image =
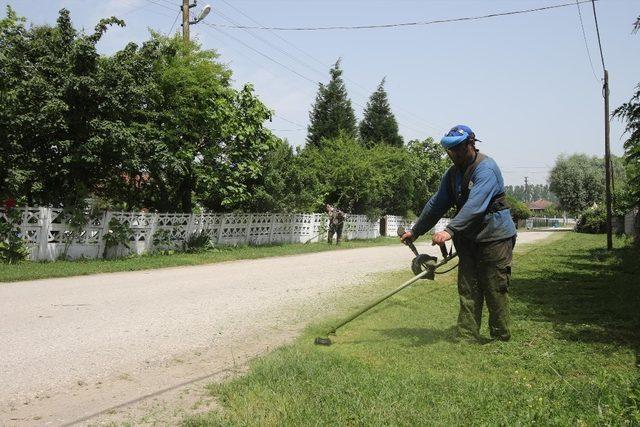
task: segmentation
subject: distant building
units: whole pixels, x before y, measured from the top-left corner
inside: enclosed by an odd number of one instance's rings
[[[527,207],[531,210],[534,215],[538,214],[542,212],[546,209],[550,207],[554,206],[553,202],[547,200],[541,199],[535,201],[527,203]]]

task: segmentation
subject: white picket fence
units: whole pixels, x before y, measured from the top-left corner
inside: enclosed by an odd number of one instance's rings
[[[30,260],[57,260],[65,251],[68,259],[90,258],[102,258],[105,248],[104,235],[109,232],[109,223],[114,218],[130,228],[129,248],[119,247],[111,255],[122,255],[150,253],[159,249],[180,249],[188,237],[196,233],[205,233],[214,246],[225,245],[260,245],[274,243],[292,243],[317,242],[326,239],[328,224],[327,214],[311,213],[286,214],[278,213],[180,214],[176,213],[113,212],[107,211],[89,218],[82,231],[73,236],[69,225],[70,215],[62,209],[41,207],[26,207],[20,209],[22,216],[20,227],[21,233],[30,251]],[[396,236],[398,225],[409,229],[412,224],[403,217],[387,215],[383,220],[370,220],[364,215],[347,215],[343,231],[343,239],[368,239],[383,236]],[[443,218],[435,227],[436,232],[444,229],[449,220]],[[0,208],[0,221],[6,221],[5,213]]]

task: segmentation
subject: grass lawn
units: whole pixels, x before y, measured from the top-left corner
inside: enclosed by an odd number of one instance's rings
[[[0,282],[5,282],[85,275],[91,274],[140,270],[170,267],[198,265],[227,261],[246,259],[252,259],[276,256],[294,255],[331,250],[356,248],[385,245],[399,244],[398,237],[380,237],[375,239],[342,241],[339,247],[334,245],[330,246],[326,242],[305,244],[285,244],[254,246],[223,246],[203,252],[195,253],[152,254],[111,260],[88,260],[41,262],[26,261],[16,264],[0,264]]]
[[[211,391],[219,400],[222,410],[191,418],[184,422],[189,426],[210,425],[495,425],[529,424],[558,425],[640,425],[640,380],[637,357],[640,344],[640,253],[621,240],[616,240],[616,249],[608,255],[603,249],[605,237],[567,233],[560,238],[532,246],[521,246],[513,261],[514,275],[510,292],[512,298],[513,338],[509,343],[467,344],[454,342],[454,329],[458,304],[454,272],[438,277],[436,282],[423,282],[400,293],[340,330],[331,347],[314,346],[311,341],[333,322],[311,327],[294,343],[253,362],[249,374],[222,384],[211,384]],[[374,286],[381,292],[394,288],[410,277],[408,270],[380,276]],[[487,336],[485,313],[483,334]]]

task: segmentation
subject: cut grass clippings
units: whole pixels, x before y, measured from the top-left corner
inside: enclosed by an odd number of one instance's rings
[[[169,267],[198,265],[245,259],[253,259],[276,256],[294,255],[331,250],[346,249],[398,244],[398,237],[380,237],[375,239],[343,241],[339,246],[329,245],[325,242],[305,244],[300,243],[251,246],[223,246],[197,253],[188,253],[178,252],[170,254],[153,254],[106,260],[86,260],[42,262],[26,261],[15,264],[0,264],[0,282],[8,282],[94,274],[164,268]]]
[[[640,382],[636,356],[640,346],[640,273],[639,252],[622,240],[616,240],[616,248],[611,254],[603,250],[605,237],[568,233],[558,239],[519,248],[513,263],[514,273],[510,292],[513,322],[511,343],[493,342],[482,345],[456,342],[454,338],[458,303],[454,272],[438,277],[435,283],[424,281],[398,294],[338,331],[331,347],[313,346],[313,339],[337,320],[310,328],[297,341],[253,362],[249,374],[228,382],[209,386],[224,410],[186,419],[187,426],[222,425],[512,425],[526,424],[561,425],[640,425]],[[407,271],[382,275],[373,284],[381,293],[397,286],[411,276]],[[483,333],[487,336],[485,311]]]

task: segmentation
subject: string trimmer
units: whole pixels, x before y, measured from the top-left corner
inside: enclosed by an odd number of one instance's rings
[[[415,276],[404,283],[399,287],[347,317],[327,332],[324,337],[316,337],[314,343],[318,345],[323,345],[328,346],[333,344],[327,335],[335,335],[337,330],[387,299],[419,280],[424,279],[434,280],[436,274],[442,274],[456,267],[457,265],[450,269],[442,272],[435,271],[441,266],[444,265],[457,256],[457,253],[452,251],[448,252],[444,243],[440,247],[443,258],[439,263],[436,258],[427,254],[420,254],[414,244],[411,242],[406,244],[416,256],[412,261],[411,267]],[[400,237],[405,233],[404,227],[399,227],[397,232]]]

